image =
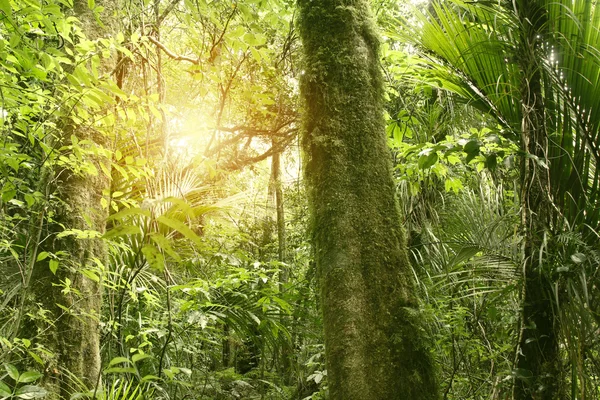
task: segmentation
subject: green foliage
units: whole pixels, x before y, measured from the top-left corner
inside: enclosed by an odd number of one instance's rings
[[[0,0],[0,365],[0,399],[26,399],[47,397],[48,379],[61,375],[76,398],[121,399],[327,399],[329,390],[316,271],[306,233],[308,213],[295,149],[283,151],[286,258],[280,260],[267,158],[294,143],[298,125],[298,79],[306,74],[318,80],[327,72],[320,64],[300,65],[293,4],[286,0],[237,2],[122,2],[115,12],[110,2],[88,1],[89,14],[75,15],[71,2],[60,0]],[[426,333],[434,342],[445,399],[482,399],[510,397],[513,382],[529,373],[514,367],[522,299],[519,221],[521,163],[525,160],[548,172],[553,212],[536,255],[553,285],[544,292],[552,299],[561,342],[560,399],[596,398],[600,372],[598,280],[598,161],[600,38],[598,5],[589,1],[535,1],[547,14],[533,49],[542,78],[547,155],[530,154],[520,146],[523,96],[518,41],[524,27],[505,2],[437,2],[410,6],[387,0],[375,2],[376,19],[386,29],[381,48],[385,81],[386,128],[411,256],[426,319],[433,323]],[[87,317],[75,309],[82,297],[81,282],[96,282],[104,287],[102,314],[92,316],[100,322],[103,386],[48,366],[56,356],[49,346],[52,311],[33,301],[32,273],[43,269],[57,279],[55,289],[74,302],[57,305],[63,314]],[[109,180],[98,208],[81,210],[81,226],[66,224],[58,217],[73,206],[61,194],[67,176]],[[104,242],[111,249],[108,259],[91,258],[83,265],[75,265],[76,254],[49,246],[60,239],[74,243]],[[117,14],[120,32],[111,34],[101,26]],[[92,226],[98,211],[109,213],[105,228]],[[356,117],[351,113],[339,117],[342,122]]]
[[[111,385],[104,390],[98,390],[87,393],[76,393],[70,398],[74,400],[88,398],[91,396],[101,400],[145,400],[153,398],[154,390],[147,385],[135,385],[131,382],[118,379],[112,382]]]
[[[427,296],[429,314],[435,323],[432,333],[436,338],[436,344],[445,382],[444,388],[447,398],[485,398],[488,393],[499,393],[511,388],[506,382],[512,375],[512,362],[515,334],[518,323],[518,298],[515,291],[518,286],[517,254],[518,242],[513,227],[517,217],[515,210],[506,209],[501,197],[493,196],[493,188],[487,187],[488,193],[476,194],[466,190],[459,195],[447,194],[444,199],[444,207],[439,208],[439,220],[424,224],[421,228],[417,239],[413,239],[412,251],[422,289]]]
[[[47,395],[47,391],[42,387],[31,383],[33,383],[41,378],[43,375],[36,371],[30,371],[20,372],[14,365],[7,363],[4,366],[6,372],[3,379],[0,382],[0,395],[2,399],[26,399],[43,398]]]
[[[594,356],[583,356],[570,346],[579,341],[573,321],[582,317],[581,308],[568,318],[565,312],[571,302],[577,304],[586,282],[575,290],[554,271],[564,273],[584,258],[569,259],[570,255],[579,254],[577,250],[561,251],[566,237],[573,238],[588,232],[591,242],[595,243],[598,220],[595,212],[589,208],[597,194],[595,116],[583,121],[581,117],[597,99],[590,95],[597,87],[598,43],[597,31],[591,28],[598,17],[598,8],[587,2],[559,2],[507,3],[481,4],[454,1],[449,3],[434,3],[425,11],[414,11],[391,36],[405,40],[423,50],[418,56],[409,56],[406,69],[419,84],[451,92],[474,107],[492,116],[502,127],[498,135],[520,147],[510,158],[521,164],[520,185],[509,191],[504,204],[522,204],[522,215],[533,213],[532,219],[538,223],[534,242],[524,233],[523,249],[535,242],[534,249],[527,253],[513,252],[526,258],[525,265],[529,265],[529,258],[540,259],[537,272],[527,268],[528,282],[540,275],[538,299],[529,298],[531,286],[523,292],[526,297],[519,300],[525,304],[553,304],[555,316],[547,318],[553,332],[544,332],[542,337],[554,337],[564,324],[568,326],[561,339],[568,352],[552,363],[558,375],[572,377],[558,380],[562,383],[563,397],[569,392],[572,398],[590,393],[581,372],[586,368],[583,359]],[[547,223],[544,209],[535,206],[530,190],[532,177],[523,172],[526,165],[548,179],[547,187],[539,197],[549,206]],[[481,152],[481,142],[470,141],[464,145],[468,162],[473,162]],[[527,128],[532,126],[530,104],[533,91],[538,100],[536,137]],[[530,342],[538,340],[527,332],[538,330],[527,323],[521,333]],[[498,155],[485,158],[484,167],[500,165]],[[513,375],[518,385],[527,371],[515,369]],[[424,154],[420,165],[429,167],[435,157]],[[500,185],[513,184],[505,177],[492,174]],[[539,77],[539,88],[535,86],[534,74]],[[491,393],[510,390],[497,387]],[[569,374],[564,366],[571,364]],[[587,275],[579,281],[587,282]]]

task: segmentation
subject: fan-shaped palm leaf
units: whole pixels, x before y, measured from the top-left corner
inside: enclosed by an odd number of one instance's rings
[[[522,210],[526,219],[541,218],[547,232],[543,240],[538,237],[537,244],[527,236],[525,260],[539,253],[538,275],[543,263],[546,276],[538,284],[532,281],[535,268],[528,270],[526,289],[544,298],[544,292],[554,290],[563,317],[566,304],[576,305],[589,288],[585,278],[555,282],[555,288],[535,289],[539,285],[550,282],[550,272],[559,261],[546,247],[548,242],[555,243],[563,232],[579,233],[589,245],[596,244],[600,213],[597,163],[599,159],[600,99],[597,95],[600,88],[600,11],[595,2],[583,0],[541,0],[525,2],[472,2],[452,1],[434,5],[429,13],[417,13],[419,27],[403,27],[409,34],[404,36],[426,51],[426,60],[422,63],[421,74],[424,82],[454,91],[479,108],[487,111],[513,132],[515,137],[523,137],[521,151],[526,158],[522,183],[523,197],[530,196],[527,186],[531,184],[532,172],[549,176],[548,182],[540,186],[547,209]],[[524,208],[539,201],[532,198],[521,199]],[[553,321],[549,315],[543,323],[552,329]],[[532,212],[550,213],[548,220],[542,215],[532,216]],[[559,302],[560,297],[570,297],[573,303]],[[526,169],[533,159],[536,168]],[[543,298],[537,304],[548,303]]]

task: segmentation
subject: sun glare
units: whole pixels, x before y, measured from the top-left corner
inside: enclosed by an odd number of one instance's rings
[[[199,113],[188,112],[187,114],[179,113],[167,119],[167,127],[169,135],[169,146],[173,152],[182,157],[191,158],[204,152],[211,138],[212,132],[214,132],[214,128],[211,129],[207,121],[211,119]]]

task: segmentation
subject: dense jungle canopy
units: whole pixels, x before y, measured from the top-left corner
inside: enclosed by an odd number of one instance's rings
[[[600,399],[600,208],[598,163],[600,159],[600,8],[591,0],[0,0],[0,399],[209,400],[247,399],[300,400],[587,400]]]

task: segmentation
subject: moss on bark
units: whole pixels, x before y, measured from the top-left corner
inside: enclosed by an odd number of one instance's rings
[[[98,384],[101,364],[99,320],[102,300],[100,282],[90,279],[81,272],[85,269],[94,271],[97,267],[97,261],[105,262],[107,253],[103,239],[78,239],[73,236],[58,237],[58,233],[68,229],[104,231],[106,220],[106,211],[101,209],[100,202],[103,190],[108,187],[108,179],[100,171],[98,175],[78,174],[68,169],[48,171],[47,180],[43,183],[47,191],[62,200],[62,205],[55,210],[55,215],[45,228],[44,236],[47,237],[41,248],[46,252],[62,254],[58,269],[53,274],[47,261],[36,263],[32,274],[31,287],[35,303],[46,312],[45,319],[37,319],[35,325],[29,324],[24,327],[28,336],[35,336],[37,341],[52,353],[44,372],[43,386],[49,391],[47,399],[69,399],[73,393],[93,388]],[[89,134],[82,130],[76,130],[79,140],[94,140]],[[95,159],[94,163],[98,166],[101,160]],[[101,138],[95,138],[96,143],[101,143]],[[79,379],[86,387],[77,384]]]
[[[73,393],[94,389],[100,382],[101,363],[100,348],[100,320],[102,287],[100,282],[91,279],[83,272],[97,269],[97,262],[104,263],[108,257],[103,239],[79,239],[74,236],[59,237],[59,233],[65,230],[97,231],[103,233],[106,225],[107,211],[102,209],[101,200],[104,190],[109,188],[109,179],[103,174],[100,164],[108,162],[96,156],[84,160],[95,165],[98,174],[75,172],[76,168],[62,167],[46,168],[39,190],[62,201],[43,228],[44,241],[39,249],[61,256],[59,266],[55,274],[51,271],[48,263],[50,259],[35,264],[30,285],[35,304],[46,313],[44,319],[37,318],[24,327],[24,335],[34,336],[52,354],[46,366],[42,383],[48,392],[46,398],[50,400],[69,399]],[[73,13],[79,20],[87,39],[96,39],[112,27],[113,13],[117,3],[113,0],[95,2],[105,7],[104,30],[100,27],[86,0],[74,0]],[[71,136],[77,137],[78,141],[89,140],[99,147],[105,146],[106,138],[91,129],[74,126],[66,118],[60,145],[70,145]],[[110,169],[110,165],[104,165],[105,169]]]
[[[313,241],[320,280],[325,334],[327,365],[331,398],[335,400],[407,399],[429,400],[438,398],[434,368],[413,287],[391,172],[391,162],[386,143],[382,101],[383,85],[378,56],[378,41],[366,0],[300,0],[300,31],[304,45],[305,63],[302,87],[305,104],[304,134],[305,170],[311,208]]]

